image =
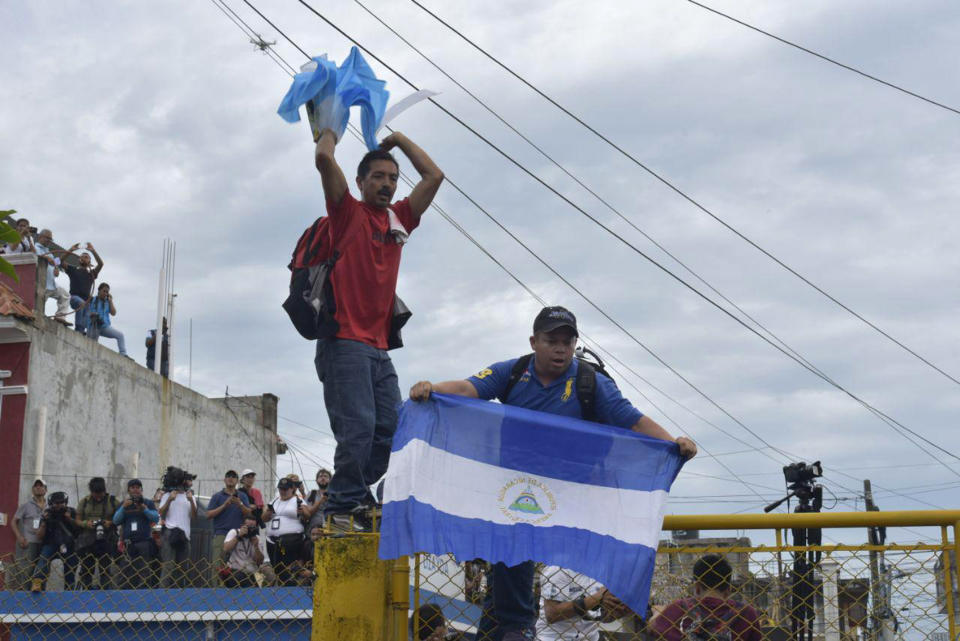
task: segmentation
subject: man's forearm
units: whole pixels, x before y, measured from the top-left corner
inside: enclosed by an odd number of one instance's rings
[[[442,172],[425,151],[403,134],[397,134],[396,146],[405,154],[421,177],[425,179],[442,177]]]
[[[432,391],[436,393],[471,397],[476,399],[477,395],[476,390],[472,383],[466,380],[452,380],[433,384]]]

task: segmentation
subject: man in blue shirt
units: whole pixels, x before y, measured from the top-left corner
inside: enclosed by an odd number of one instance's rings
[[[139,589],[151,587],[150,579],[155,573],[154,566],[158,550],[152,536],[152,526],[159,521],[159,514],[154,502],[143,497],[141,480],[135,478],[128,481],[127,486],[128,496],[113,515],[114,524],[122,526],[121,539],[123,543],[125,561],[123,569],[120,573],[120,589]]]
[[[98,342],[101,336],[116,339],[118,344],[118,353],[130,359],[126,351],[124,333],[112,326],[110,317],[115,316],[117,312],[108,283],[101,283],[98,287],[98,294],[88,303],[89,315],[89,326],[87,330],[87,336]]]
[[[574,356],[578,334],[575,316],[563,307],[546,307],[538,314],[534,322],[530,343],[533,353],[524,370],[511,386],[513,370],[520,358],[496,363],[467,379],[433,383],[421,381],[410,389],[410,399],[426,400],[432,392],[490,400],[501,397],[506,404],[549,413],[579,418],[583,416],[583,408],[577,392],[578,371],[583,366]],[[534,564],[529,561],[512,567],[499,563],[494,565],[488,578],[489,589],[484,604],[484,614],[478,626],[477,639],[484,641],[517,641],[535,638],[536,605],[533,592]],[[621,394],[611,379],[598,373],[593,391],[594,416],[597,422],[632,430],[656,438],[676,442],[682,455],[691,458],[696,455],[697,449],[693,441],[685,437],[674,438],[664,428],[632,406]]]
[[[207,507],[207,518],[213,520],[214,536],[212,542],[211,586],[217,587],[219,582],[219,571],[223,564],[225,536],[232,530],[244,526],[244,517],[251,514],[249,501],[245,493],[238,492],[237,487],[239,478],[236,470],[228,470],[225,475],[224,482],[225,488],[212,496]]]

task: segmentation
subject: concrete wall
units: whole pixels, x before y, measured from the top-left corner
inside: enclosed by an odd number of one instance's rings
[[[265,490],[275,485],[277,397],[271,395],[210,399],[165,378],[51,320],[41,318],[34,324],[21,324],[30,343],[28,393],[21,461],[21,497],[25,497],[36,472],[42,473],[50,491],[61,489],[69,493],[72,504],[86,492],[86,483],[91,476],[107,476],[109,492],[123,494],[126,480],[136,475],[144,481],[145,494],[152,492],[167,465],[173,464],[197,474],[196,493],[209,495],[220,489],[225,470],[251,468],[258,473],[258,486]],[[45,408],[46,420],[41,471],[34,469],[40,440],[41,416]]]

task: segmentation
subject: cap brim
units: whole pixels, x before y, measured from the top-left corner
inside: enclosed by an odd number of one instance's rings
[[[568,327],[574,332],[575,336],[579,337],[579,335],[576,327],[568,322],[560,320],[556,321],[551,321],[546,323],[536,331],[547,333],[562,327]]]

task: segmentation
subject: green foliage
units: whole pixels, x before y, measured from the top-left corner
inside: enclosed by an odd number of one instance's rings
[[[18,232],[4,220],[0,220],[0,242],[7,244],[15,244],[20,242],[21,238]],[[12,278],[17,282],[19,281],[15,268],[7,261],[0,256],[0,273],[4,274]],[[0,218],[8,216],[13,216],[17,210],[0,210]]]

